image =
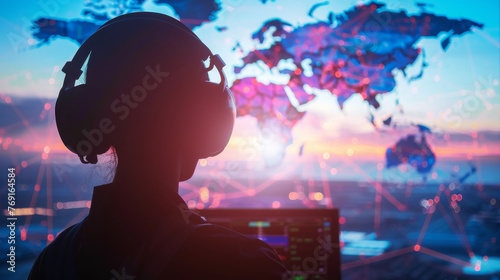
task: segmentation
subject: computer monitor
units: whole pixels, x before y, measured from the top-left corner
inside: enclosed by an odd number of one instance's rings
[[[290,272],[286,279],[340,279],[340,259],[338,209],[229,209],[209,209],[199,210],[199,214],[205,217],[207,221],[262,240],[271,246],[278,254]]]

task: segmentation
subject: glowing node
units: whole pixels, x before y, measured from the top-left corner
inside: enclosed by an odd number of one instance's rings
[[[40,185],[36,184],[34,188],[34,189],[36,192],[40,191]]]
[[[199,163],[200,163],[201,166],[206,166],[207,164],[207,160],[205,159],[201,159]]]
[[[49,110],[51,107],[50,103],[45,103],[44,105],[44,109],[47,110]]]
[[[323,157],[326,161],[327,160],[330,158],[330,154],[327,152],[326,151],[323,155]]]
[[[50,151],[50,147],[49,146],[45,146],[44,149],[44,153],[47,153],[47,155]]]
[[[280,207],[280,202],[278,201],[273,201],[272,206],[272,208],[276,208],[275,209]]]
[[[315,193],[309,193],[308,197],[310,200],[314,200],[314,197]]]
[[[324,197],[324,195],[320,192],[316,192],[314,195],[314,199],[317,201],[319,201],[323,199]]]
[[[27,166],[27,162],[26,161],[22,161],[21,166],[24,168],[28,167]]]
[[[42,159],[46,160],[48,158],[48,154],[47,153],[43,153],[42,155]]]
[[[50,78],[49,80],[49,84],[52,85],[56,84],[55,83],[55,79],[54,78]]]
[[[199,192],[200,198],[203,203],[207,203],[209,200],[209,191],[207,187],[202,187]]]
[[[10,97],[6,97],[5,100],[6,103],[10,103],[11,102],[11,98]]]
[[[296,200],[298,198],[298,194],[295,192],[290,192],[289,195],[289,199],[292,200]]]
[[[47,239],[48,241],[52,242],[54,239],[54,235],[52,234],[48,234]]]
[[[420,244],[419,246],[418,244],[414,246],[414,251],[419,251],[420,249]]]
[[[330,172],[332,175],[336,175],[338,171],[337,170],[336,168],[332,168],[330,171]]]
[[[346,150],[348,151],[346,152],[349,157],[351,157],[354,153],[353,149],[350,148]]]
[[[190,200],[187,202],[188,208],[192,209],[195,208],[196,204],[197,203],[193,200]]]
[[[344,217],[340,217],[339,220],[339,224],[345,224],[346,220],[346,218]]]
[[[63,203],[61,202],[57,202],[56,206],[58,209],[62,209],[63,207]]]

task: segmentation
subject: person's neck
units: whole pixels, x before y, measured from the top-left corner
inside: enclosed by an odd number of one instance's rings
[[[145,154],[125,155],[123,154],[119,156],[113,183],[118,185],[129,186],[127,190],[133,193],[140,192],[142,195],[144,192],[163,193],[166,189],[178,193],[178,189],[180,177],[180,166],[177,160],[173,158],[154,158],[143,155]]]

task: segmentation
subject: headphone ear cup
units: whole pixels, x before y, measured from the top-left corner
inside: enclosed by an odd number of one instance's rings
[[[208,81],[198,83],[194,90],[194,97],[186,102],[190,103],[184,109],[184,118],[186,122],[182,121],[188,133],[185,144],[192,146],[186,148],[194,151],[199,158],[204,158],[217,155],[223,151],[227,144],[232,134],[236,116],[235,104],[234,99],[227,85],[221,93],[221,85]],[[189,106],[189,110],[185,109]]]
[[[91,90],[88,85],[84,84],[65,90],[61,90],[55,105],[55,116],[57,128],[64,145],[72,152],[81,156],[87,156],[91,154],[95,155],[104,153],[111,147],[105,143],[105,138],[101,131],[96,132],[97,124],[96,126],[98,116],[88,112],[100,112],[95,107],[97,102],[92,97]]]

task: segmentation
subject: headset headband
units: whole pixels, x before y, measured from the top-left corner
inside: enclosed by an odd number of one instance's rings
[[[218,70],[221,80],[220,84],[222,87],[226,87],[227,83],[225,75],[222,69],[225,65],[225,64],[219,55],[213,55],[209,48],[202,42],[196,34],[176,19],[163,14],[150,12],[137,12],[119,16],[110,20],[104,24],[82,44],[75,54],[72,60],[67,62],[61,70],[66,74],[63,83],[62,89],[65,90],[74,87],[75,83],[83,73],[82,68],[92,49],[92,43],[98,33],[108,29],[108,31],[114,27],[119,26],[118,23],[129,21],[138,20],[142,22],[146,20],[155,21],[166,24],[179,30],[199,42],[206,52],[202,55],[203,61],[210,57],[210,66],[205,70],[208,72],[215,66]]]

